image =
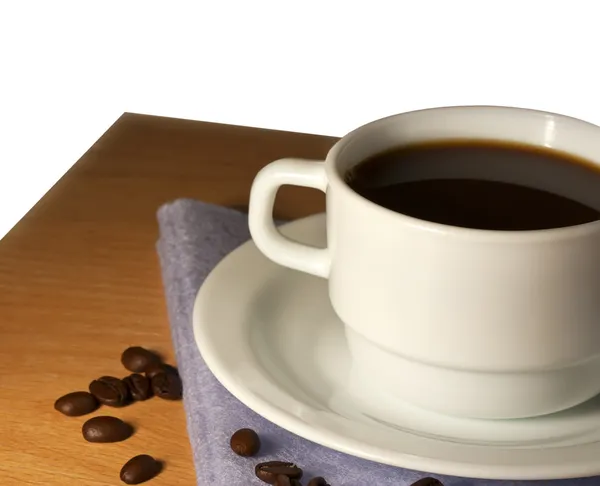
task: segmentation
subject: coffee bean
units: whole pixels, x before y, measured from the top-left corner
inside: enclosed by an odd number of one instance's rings
[[[83,438],[89,442],[102,443],[117,442],[122,441],[128,438],[132,435],[133,431],[132,427],[118,418],[110,416],[97,416],[86,421],[82,427]]]
[[[172,373],[176,375],[179,375],[177,368],[167,364],[163,363],[158,363],[150,366],[145,372],[146,377],[151,379],[157,374],[163,372]]]
[[[235,432],[230,439],[230,445],[232,450],[237,454],[241,456],[248,457],[256,455],[259,452],[261,444],[259,436],[253,429],[244,428]]]
[[[308,482],[307,486],[330,486],[327,482],[323,477],[314,477]]]
[[[274,486],[302,486],[300,481],[296,479],[291,479],[287,476],[283,475],[278,475],[275,481]]]
[[[161,361],[160,357],[154,353],[144,348],[137,346],[127,348],[122,354],[121,361],[124,367],[130,371],[137,373],[143,372],[151,366],[160,363]]]
[[[437,479],[431,477],[427,477],[419,480],[413,483],[411,486],[443,486],[442,482]]]
[[[126,405],[129,401],[129,389],[123,381],[117,378],[109,376],[103,376],[90,383],[89,390],[101,403],[109,406],[118,407]]]
[[[122,468],[120,472],[120,479],[127,484],[139,484],[149,480],[156,476],[161,471],[162,467],[161,463],[150,456],[145,454],[136,456],[129,460]]]
[[[181,380],[178,374],[163,371],[154,375],[151,381],[154,394],[161,398],[171,400],[177,400],[182,398],[182,385]]]
[[[95,396],[87,392],[81,391],[73,392],[65,395],[56,400],[54,407],[56,410],[68,416],[81,416],[92,412],[98,408],[99,404]]]
[[[149,379],[143,375],[139,374],[132,374],[121,381],[126,385],[133,400],[140,401],[145,400],[151,397],[152,393],[151,384]]]
[[[277,476],[282,475],[286,476],[291,479],[301,479],[303,472],[301,468],[290,462],[276,461],[268,461],[256,465],[255,470],[256,476],[263,481],[270,484],[274,484],[277,479]]]

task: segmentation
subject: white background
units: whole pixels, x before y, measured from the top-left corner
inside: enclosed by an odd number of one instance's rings
[[[0,1],[0,234],[1,238],[86,150],[125,111],[326,134],[339,135],[363,123],[392,113],[434,106],[465,104],[492,104],[528,107],[559,112],[600,124],[600,30],[593,0],[512,0],[309,1],[218,0],[189,2],[163,1],[4,1]]]

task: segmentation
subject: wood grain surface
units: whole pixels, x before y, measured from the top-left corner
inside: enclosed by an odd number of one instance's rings
[[[119,360],[121,351],[131,344],[155,348],[173,363],[173,354],[155,246],[157,237],[156,210],[163,203],[183,196],[236,207],[246,207],[252,178],[264,164],[284,156],[323,158],[336,139],[326,137],[129,114],[124,114],[0,243],[0,485],[118,485],[120,467],[132,456],[146,452],[165,461],[165,471],[148,485],[195,485],[195,478],[182,403],[154,399],[121,409],[103,408],[87,417],[66,417],[53,410],[54,399],[70,391],[85,390],[92,379],[102,375],[126,376]],[[89,444],[82,439],[81,426],[88,417],[101,414],[115,415],[133,423],[137,431],[131,439],[117,444]],[[294,218],[324,210],[324,196],[315,190],[283,188],[278,198],[276,216]]]

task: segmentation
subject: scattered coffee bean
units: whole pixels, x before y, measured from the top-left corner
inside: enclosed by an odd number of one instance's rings
[[[128,438],[132,435],[133,431],[132,427],[118,418],[110,416],[97,416],[86,421],[82,427],[83,438],[89,442],[102,443],[117,442],[122,441]]]
[[[101,403],[109,406],[118,407],[126,405],[129,401],[129,389],[123,381],[117,378],[109,376],[103,376],[90,383],[89,390]]]
[[[98,401],[95,396],[90,393],[82,391],[74,392],[65,395],[56,400],[54,407],[56,410],[68,416],[81,416],[95,411],[99,405]]]
[[[154,394],[162,399],[177,400],[182,398],[182,383],[178,374],[163,371],[154,375],[151,381]]]
[[[276,461],[268,461],[256,465],[255,470],[256,476],[263,481],[270,484],[274,484],[277,479],[277,476],[282,475],[286,476],[290,479],[301,479],[303,472],[301,468],[290,462]]]
[[[308,483],[307,486],[330,486],[327,482],[323,477],[314,477],[316,478],[312,478]]]
[[[296,479],[291,479],[287,476],[283,475],[278,475],[275,481],[274,486],[302,486],[300,481]]]
[[[126,385],[133,400],[140,401],[146,400],[152,396],[152,392],[150,380],[143,375],[139,374],[132,374],[121,381]]]
[[[120,472],[120,479],[127,484],[139,484],[149,480],[156,476],[161,471],[162,467],[161,463],[150,456],[145,454],[136,456],[129,460],[122,468]]]
[[[427,477],[419,480],[413,483],[411,486],[443,486],[442,482],[437,479],[431,477]]]
[[[158,363],[149,367],[145,372],[146,377],[151,379],[157,374],[163,372],[171,373],[179,375],[177,368],[167,364],[163,363]]]
[[[261,444],[259,436],[253,429],[244,428],[237,431],[231,436],[230,443],[231,449],[237,454],[241,456],[248,457],[254,456],[259,452]]]
[[[127,348],[122,354],[121,361],[124,367],[130,371],[137,373],[144,372],[150,367],[157,364],[160,364],[161,360],[159,356],[152,352],[144,348],[137,346]]]

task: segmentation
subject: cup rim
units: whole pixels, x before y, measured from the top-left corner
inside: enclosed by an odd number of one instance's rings
[[[379,205],[360,195],[349,186],[342,176],[338,166],[342,156],[348,147],[350,141],[362,136],[364,132],[369,131],[394,119],[419,113],[450,111],[470,111],[477,112],[490,111],[518,113],[544,117],[550,117],[597,130],[600,138],[600,126],[591,123],[577,118],[547,111],[526,108],[491,105],[457,105],[414,110],[388,116],[367,123],[351,131],[341,138],[329,151],[325,162],[329,184],[342,193],[356,202],[367,205],[370,210],[384,216],[418,229],[450,237],[499,241],[519,243],[536,242],[545,242],[583,237],[600,232],[600,219],[585,223],[563,227],[529,230],[496,230],[462,227],[429,221],[394,211]]]

